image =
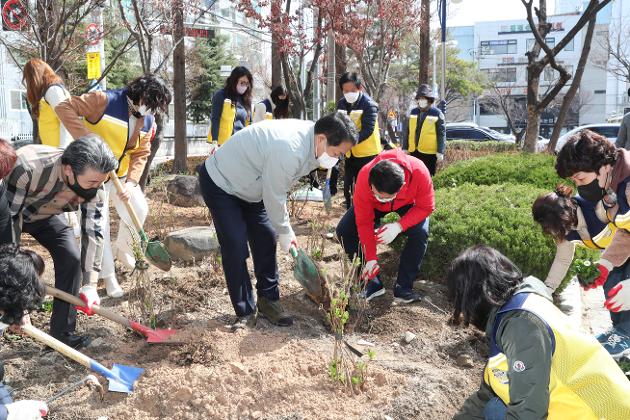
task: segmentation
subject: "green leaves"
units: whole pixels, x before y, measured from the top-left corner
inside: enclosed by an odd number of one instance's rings
[[[577,276],[579,283],[584,287],[590,286],[592,282],[600,276],[600,272],[595,263],[592,259],[580,259],[576,258],[572,263],[569,272],[571,277]]]

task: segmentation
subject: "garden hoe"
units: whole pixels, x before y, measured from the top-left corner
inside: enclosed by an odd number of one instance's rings
[[[332,168],[328,169],[326,177],[325,185],[323,191],[323,197],[324,207],[327,214],[331,214],[330,213],[332,209],[332,198],[330,186],[330,180],[332,173]]]
[[[302,249],[298,250],[294,247],[291,247],[290,252],[294,259],[295,264],[293,273],[296,280],[303,286],[308,297],[316,303],[323,305],[327,311],[330,306],[330,294],[326,279],[315,263]]]
[[[104,399],[104,391],[96,376],[90,374],[84,378],[63,388],[63,389],[45,401],[48,406],[53,402],[73,391],[83,386],[83,385],[87,385],[91,389],[96,388],[99,392],[101,403]]]
[[[22,325],[21,330],[30,337],[45,344],[58,352],[108,379],[109,383],[108,391],[118,392],[131,393],[139,377],[143,373],[144,369],[125,365],[114,364],[111,370],[80,352],[43,332],[32,325]]]
[[[129,202],[125,202],[126,208],[140,238],[141,243],[144,250],[145,256],[149,262],[164,271],[169,271],[171,267],[172,263],[170,256],[162,244],[158,241],[149,241],[147,236],[143,229],[142,225],[135,211]],[[110,172],[110,178],[114,184],[119,193],[122,191],[123,187],[115,171]]]
[[[175,334],[178,331],[171,329],[153,329],[130,320],[112,311],[94,304],[92,308],[95,313],[124,326],[138,332],[147,338],[147,343],[158,344],[181,344],[175,341],[168,341],[169,337]],[[76,306],[83,306],[86,304],[79,298],[50,286],[46,286],[46,293],[49,295]]]

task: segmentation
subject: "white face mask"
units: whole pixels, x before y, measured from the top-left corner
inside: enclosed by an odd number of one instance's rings
[[[426,108],[428,105],[429,104],[427,99],[422,98],[417,101],[418,106],[421,108]]]
[[[361,92],[349,92],[344,94],[344,97],[347,102],[351,104],[356,102],[358,100],[360,93]]]
[[[395,200],[396,196],[390,198],[384,199],[386,198],[382,198],[376,195],[374,195],[376,200],[380,202],[381,203],[387,203],[391,202]]]
[[[247,91],[248,87],[247,85],[239,84],[238,84],[236,89],[238,93],[238,94],[242,95]]]
[[[153,113],[152,111],[148,109],[146,105],[143,104],[138,107],[138,113],[143,116],[153,115]]]
[[[321,167],[325,169],[330,169],[334,167],[337,163],[339,159],[328,155],[326,151],[324,151],[322,155],[317,158],[318,161]]]

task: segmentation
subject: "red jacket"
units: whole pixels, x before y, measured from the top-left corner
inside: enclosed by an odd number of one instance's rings
[[[377,260],[376,237],[374,232],[375,220],[374,210],[387,213],[394,211],[408,205],[414,205],[399,221],[403,231],[418,224],[429,216],[435,210],[434,192],[430,173],[422,161],[406,154],[400,149],[393,149],[381,153],[361,169],[357,178],[353,200],[356,222],[360,241],[366,261]],[[380,160],[391,160],[401,166],[405,172],[405,183],[392,202],[382,203],[376,200],[368,180],[370,171]]]

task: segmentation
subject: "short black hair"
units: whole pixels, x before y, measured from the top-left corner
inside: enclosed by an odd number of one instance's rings
[[[370,185],[371,185],[379,192],[390,194],[394,194],[398,192],[404,184],[405,178],[405,174],[403,168],[398,164],[388,159],[377,162],[370,170],[368,180]]]
[[[326,135],[328,146],[339,146],[341,143],[346,142],[352,143],[353,146],[357,144],[358,140],[358,135],[356,127],[353,122],[346,113],[340,112],[334,112],[317,120],[314,127],[314,133]]]
[[[96,134],[91,133],[70,143],[64,151],[61,157],[61,163],[64,165],[70,165],[75,175],[82,175],[86,169],[90,168],[104,174],[117,169],[119,162],[115,157],[110,147]]]
[[[559,184],[555,191],[539,196],[535,201],[532,207],[532,214],[535,221],[540,224],[544,233],[551,236],[558,242],[563,241],[575,227],[578,223],[577,210],[577,203],[573,197],[573,189],[567,185]]]
[[[477,245],[463,251],[452,263],[448,273],[447,280],[449,299],[454,303],[453,320],[457,325],[462,319],[465,326],[471,324],[481,330],[485,330],[491,311],[504,305],[511,297],[523,281],[523,276],[520,270],[506,257],[494,248],[483,245]]]
[[[44,270],[44,261],[37,253],[14,244],[0,245],[0,310],[3,311],[2,322],[8,324],[18,323],[23,316],[25,311],[33,310],[39,308],[45,295],[45,288],[40,278]]]
[[[598,172],[604,166],[608,164],[615,164],[617,157],[617,148],[607,138],[588,129],[583,129],[571,136],[567,141],[558,154],[555,167],[558,175],[562,178],[568,178],[579,172]]]
[[[342,89],[344,84],[349,82],[354,83],[357,88],[360,88],[362,83],[360,76],[355,72],[347,72],[342,74],[339,80],[339,88]]]
[[[171,93],[164,83],[152,74],[148,74],[139,77],[127,84],[127,95],[135,105],[139,105],[141,100],[144,105],[149,109],[153,111],[160,111],[164,113],[168,113],[168,107],[171,101]]]

